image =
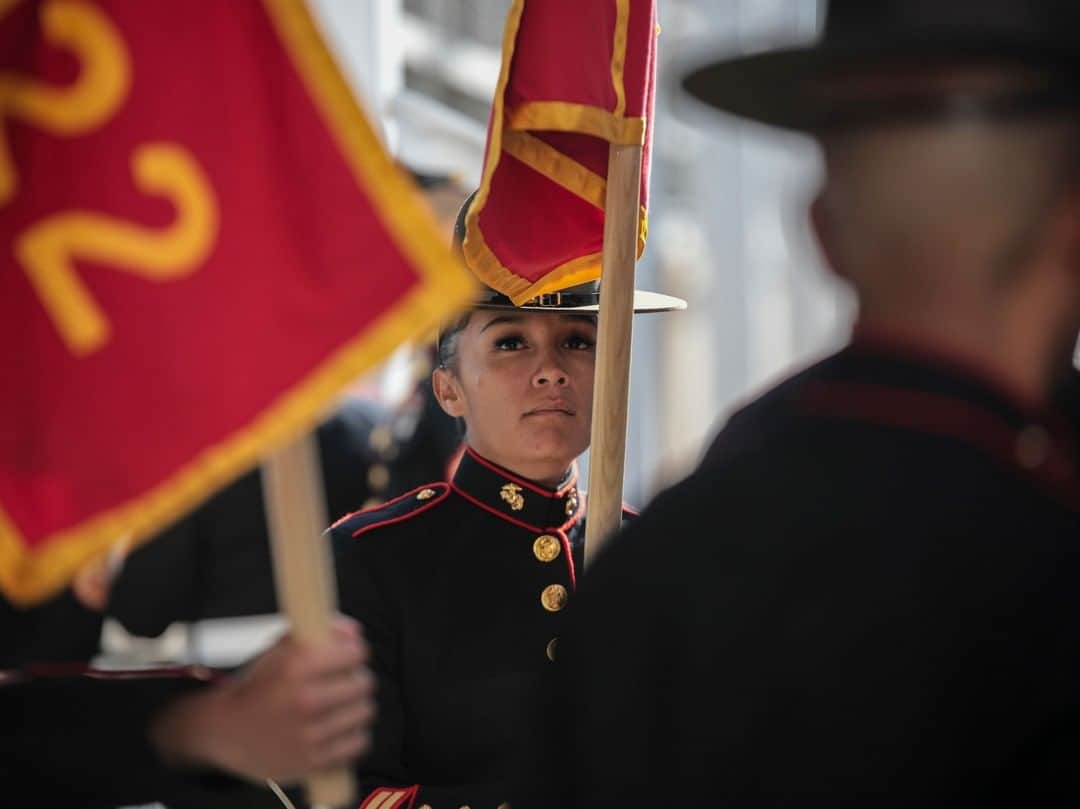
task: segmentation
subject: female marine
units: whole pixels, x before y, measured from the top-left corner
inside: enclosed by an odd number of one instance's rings
[[[496,807],[505,802],[514,755],[530,728],[535,694],[556,654],[562,613],[583,564],[585,497],[580,490],[575,460],[589,444],[596,334],[597,284],[575,287],[517,307],[491,289],[440,338],[432,385],[442,409],[464,422],[466,450],[451,481],[427,484],[379,507],[349,515],[332,526],[342,611],[363,623],[378,681],[378,714],[371,753],[360,765],[364,807]],[[634,296],[637,311],[660,311],[684,306],[678,299],[638,291]],[[466,202],[454,234],[460,242]]]

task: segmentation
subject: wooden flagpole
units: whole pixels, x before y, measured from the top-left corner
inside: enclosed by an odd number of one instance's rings
[[[289,619],[293,636],[303,643],[329,643],[331,620],[336,609],[336,586],[329,544],[321,534],[327,525],[326,509],[319,456],[314,433],[309,433],[271,454],[262,464],[262,481],[267,520],[270,533],[279,603]],[[339,807],[355,802],[356,786],[351,770],[343,768],[312,775],[306,782],[308,800],[314,806]]]
[[[602,260],[601,302],[599,314],[589,468],[585,558],[587,568],[607,539],[618,531],[621,523],[629,386],[633,305],[634,275],[637,249],[642,146],[612,144],[609,149]]]

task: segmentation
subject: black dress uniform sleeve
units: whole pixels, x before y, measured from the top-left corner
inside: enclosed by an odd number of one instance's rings
[[[4,726],[0,739],[0,781],[8,795],[17,795],[30,806],[62,806],[71,809],[88,809],[163,802],[173,809],[201,809],[281,806],[270,789],[211,771],[183,771],[167,767],[154,752],[147,737],[148,726],[158,710],[172,700],[207,684],[180,671],[173,673],[112,674],[105,672],[29,677],[8,672],[6,684],[0,684],[0,712]]]

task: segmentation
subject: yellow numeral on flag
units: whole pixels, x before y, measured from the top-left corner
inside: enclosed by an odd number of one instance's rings
[[[79,259],[102,264],[155,282],[168,281],[192,274],[208,257],[216,241],[219,222],[218,205],[211,185],[195,158],[185,149],[172,143],[141,145],[134,153],[132,164],[135,184],[142,191],[167,197],[176,208],[176,217],[169,227],[157,230],[87,211],[71,211],[52,215],[31,227],[16,240],[15,253],[68,348],[79,357],[102,349],[109,339],[110,327],[106,316],[76,272],[74,262]]]
[[[10,200],[16,192],[17,176],[11,155],[3,135],[3,119],[12,118],[57,135],[72,136],[86,133],[104,124],[119,108],[129,92],[132,78],[130,59],[122,37],[103,11],[91,4],[72,0],[53,0],[43,5],[41,25],[48,43],[70,49],[80,63],[80,71],[75,82],[69,86],[51,86],[23,76],[0,73],[0,205]],[[10,6],[0,8],[0,16],[9,10]]]

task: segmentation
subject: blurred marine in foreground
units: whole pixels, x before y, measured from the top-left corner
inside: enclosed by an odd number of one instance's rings
[[[814,135],[824,149],[826,180],[809,213],[829,264],[858,294],[859,318],[849,346],[774,388],[732,417],[695,474],[660,497],[603,555],[581,586],[560,651],[557,693],[546,710],[552,736],[536,755],[532,794],[545,806],[836,806],[863,800],[874,806],[936,806],[959,799],[981,806],[1075,805],[1080,792],[1080,483],[1070,415],[1054,405],[1059,385],[1076,385],[1072,357],[1080,324],[1080,12],[1074,2],[987,0],[977,3],[832,1],[820,44],[708,63],[683,80],[690,93],[725,112]]]

